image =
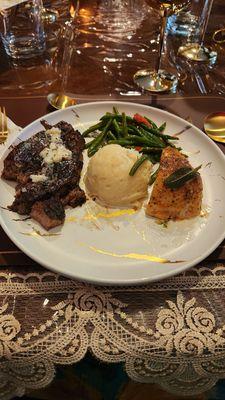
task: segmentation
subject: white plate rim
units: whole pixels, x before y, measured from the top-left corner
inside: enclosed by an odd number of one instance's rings
[[[225,237],[225,226],[224,231],[217,239],[207,251],[205,251],[203,256],[201,255],[188,263],[188,265],[182,265],[175,270],[166,271],[164,275],[156,275],[139,279],[137,278],[133,279],[119,280],[113,279],[113,280],[85,277],[81,274],[75,275],[65,272],[49,263],[43,260],[37,256],[32,254],[32,252],[15,238],[13,233],[9,230],[2,217],[0,212],[0,224],[7,235],[13,242],[20,249],[33,260],[46,268],[56,273],[75,279],[88,282],[97,285],[117,285],[121,286],[134,285],[139,285],[162,280],[166,279],[185,271],[196,265],[207,257],[218,247]],[[65,108],[69,111],[74,109],[77,111],[81,108],[94,105],[99,106],[106,104],[110,106],[122,104],[126,106],[134,106],[141,109],[152,110],[157,110],[169,117],[174,117],[181,122],[187,124],[187,123],[184,119],[170,112],[146,105],[132,102],[127,102],[116,100],[109,101],[97,101],[84,103]],[[221,149],[206,135],[198,128],[193,124],[188,122],[191,127],[198,131],[199,134],[204,135],[204,139],[209,143],[223,160],[225,161],[225,156]],[[43,119],[48,120],[48,117],[59,114],[64,110],[57,110],[53,112],[36,119],[22,129],[17,137],[20,137],[23,133],[24,129],[30,129]],[[8,149],[7,147],[1,156],[0,160],[4,159]]]

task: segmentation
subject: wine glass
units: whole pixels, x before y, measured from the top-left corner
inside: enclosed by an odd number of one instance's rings
[[[71,60],[73,52],[73,48],[72,44],[74,41],[78,33],[76,27],[76,20],[78,16],[80,4],[80,0],[69,0],[69,8],[70,18],[65,23],[62,27],[61,34],[64,43],[63,48],[62,58],[60,70],[60,85],[59,92],[49,93],[47,97],[48,101],[52,107],[58,109],[62,109],[77,103],[75,96],[73,94],[66,91],[66,86],[68,82],[71,66]]]
[[[133,78],[135,83],[141,88],[154,93],[167,92],[175,92],[178,82],[177,76],[167,71],[161,69],[161,62],[163,50],[167,20],[168,16],[179,11],[189,4],[190,0],[159,0],[160,4],[161,28],[160,32],[159,49],[157,62],[155,70],[153,71],[149,69],[140,70],[136,72]]]
[[[213,3],[214,0],[204,0],[204,5],[202,1],[200,13],[199,22],[200,40],[199,42],[189,43],[181,46],[178,50],[178,55],[183,57],[190,61],[212,65],[216,62],[217,56],[217,52],[209,48],[204,46],[205,36]],[[193,7],[196,5],[193,3]]]

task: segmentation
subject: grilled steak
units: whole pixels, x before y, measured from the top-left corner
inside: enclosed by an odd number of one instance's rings
[[[2,177],[9,180],[13,180],[18,182],[16,189],[15,200],[9,209],[20,214],[29,214],[41,224],[46,230],[63,223],[65,216],[63,206],[68,205],[75,207],[84,203],[86,199],[85,194],[79,187],[80,176],[83,165],[83,159],[82,152],[85,145],[85,141],[79,131],[75,131],[71,125],[63,121],[58,123],[52,127],[45,121],[40,121],[47,130],[39,132],[26,141],[22,142],[12,149],[4,161],[4,166]]]

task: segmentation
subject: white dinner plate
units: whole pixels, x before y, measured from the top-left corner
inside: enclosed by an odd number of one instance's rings
[[[80,208],[66,209],[66,221],[63,226],[54,229],[45,237],[45,230],[32,220],[18,221],[18,214],[3,209],[13,202],[15,190],[13,184],[0,179],[1,206],[0,221],[3,228],[12,241],[25,253],[40,264],[56,272],[78,279],[101,284],[141,284],[169,277],[197,264],[211,253],[221,242],[225,235],[224,211],[225,207],[225,157],[218,147],[202,132],[192,125],[190,129],[179,136],[179,144],[189,156],[190,163],[194,168],[202,163],[201,174],[204,188],[203,192],[203,215],[193,219],[179,222],[170,221],[166,227],[152,218],[146,218],[144,207],[139,211],[135,213],[128,209],[119,210],[102,208],[90,200]],[[184,120],[167,112],[147,106],[132,103],[107,101],[83,104],[51,113],[44,117],[51,125],[63,120],[69,122],[81,132],[94,123],[105,113],[112,110],[113,105],[117,106],[119,111],[131,116],[137,112],[152,119],[159,125],[166,121],[166,134],[173,134],[182,130],[188,124]],[[40,118],[23,129],[19,135],[19,139],[25,140],[42,129]],[[169,261],[163,263],[153,260],[153,256]],[[88,160],[86,154],[81,181],[83,186],[83,174]],[[3,169],[3,161],[8,149],[1,160],[0,169]]]

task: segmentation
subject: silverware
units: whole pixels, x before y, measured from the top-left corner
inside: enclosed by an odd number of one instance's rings
[[[209,137],[215,141],[223,143],[225,143],[225,112],[221,111],[222,112],[217,112],[207,115],[204,121],[204,129],[206,133]]]
[[[5,107],[0,107],[0,144],[4,143],[6,140],[8,136],[9,131],[8,129],[7,118],[6,114]]]

